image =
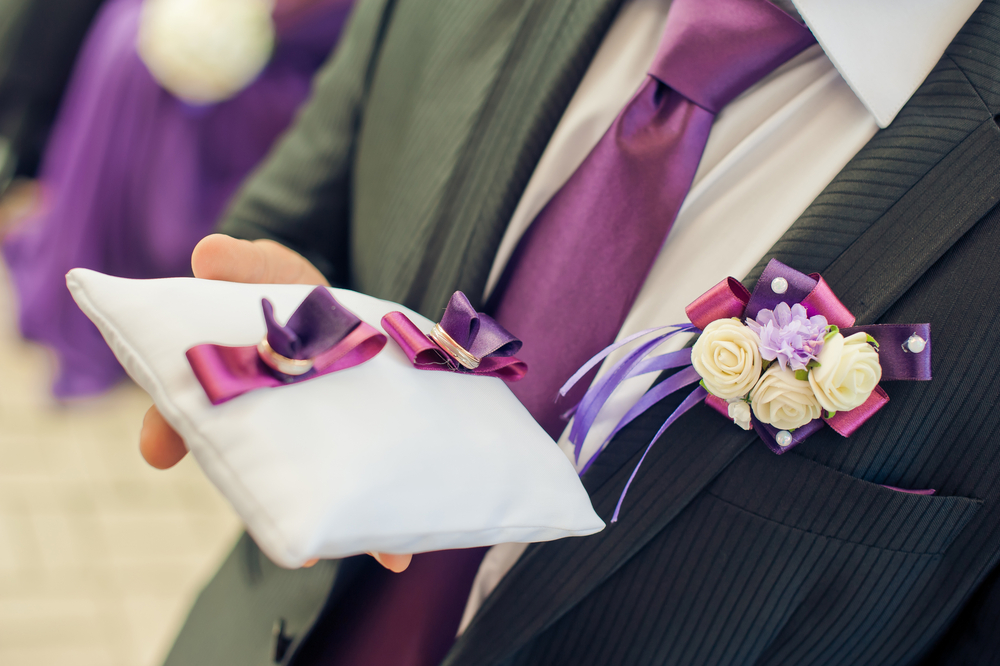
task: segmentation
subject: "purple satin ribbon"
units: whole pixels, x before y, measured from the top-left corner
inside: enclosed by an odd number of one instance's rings
[[[752,319],[763,309],[773,310],[780,303],[804,305],[809,315],[822,315],[845,336],[864,331],[878,342],[882,381],[931,379],[930,324],[888,324],[855,326],[855,317],[840,301],[819,274],[805,275],[772,258],[751,293],[735,278],[727,278],[691,303],[685,311],[692,323],[649,329],[633,335],[606,348],[580,368],[559,392],[564,396],[582,378],[614,351],[650,333],[661,333],[631,352],[591,386],[575,410],[575,420],[569,434],[578,461],[585,440],[599,412],[623,380],[645,373],[679,367],[684,368],[652,388],[626,413],[580,472],[585,472],[607,444],[623,427],[664,397],[701,379],[690,364],[690,348],[652,358],[650,354],[663,342],[679,332],[699,332],[713,321],[725,318]],[[752,427],[771,450],[780,456],[826,425],[842,436],[849,436],[890,400],[881,386],[877,386],[865,403],[853,410],[815,420],[789,433],[792,438],[788,446],[780,447],[776,440],[779,430],[752,417]],[[728,403],[698,387],[673,412],[650,443],[624,489],[611,522],[615,522],[627,491],[647,452],[670,424],[702,400],[728,418]],[[925,341],[925,349],[915,354],[906,344],[913,335]]]
[[[441,328],[461,347],[480,361],[476,369],[465,368],[441,347],[425,334],[403,313],[396,311],[385,314],[381,323],[386,332],[401,348],[413,365],[417,369],[447,371],[496,377],[511,382],[521,379],[527,372],[527,364],[513,356],[522,346],[521,342],[489,316],[476,311],[462,292],[456,292],[450,300],[440,323]]]
[[[221,404],[253,389],[279,386],[304,381],[361,364],[378,354],[386,343],[386,337],[338,303],[326,288],[316,287],[299,306],[283,327],[275,320],[272,305],[267,299],[261,300],[268,344],[273,351],[287,358],[299,360],[312,359],[313,367],[306,373],[296,376],[286,375],[271,368],[262,361],[256,344],[247,346],[225,346],[213,344],[200,344],[186,351],[186,356],[198,380],[213,405]]]

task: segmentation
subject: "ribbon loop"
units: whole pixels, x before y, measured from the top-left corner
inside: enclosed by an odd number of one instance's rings
[[[812,274],[808,277],[816,279],[816,286],[802,299],[801,303],[810,315],[820,314],[824,316],[830,324],[845,328],[853,326],[856,320],[855,316],[846,308],[819,274]]]
[[[685,312],[692,323],[700,329],[704,329],[711,322],[719,319],[735,317],[741,318],[751,297],[750,292],[738,281],[730,277],[722,281],[685,308]]]
[[[880,386],[876,386],[865,402],[861,406],[846,412],[838,412],[832,417],[828,417],[823,419],[833,430],[842,436],[847,437],[851,435],[864,423],[889,401],[888,395]]]
[[[817,280],[791,268],[776,259],[772,259],[767,265],[757,282],[750,298],[743,316],[753,320],[762,309],[774,310],[779,303],[785,303],[790,306],[801,302],[816,288]]]
[[[464,293],[458,290],[451,298],[439,325],[452,340],[474,357],[481,359],[488,357],[511,357],[521,349],[522,342],[507,331],[491,317],[476,311]]]

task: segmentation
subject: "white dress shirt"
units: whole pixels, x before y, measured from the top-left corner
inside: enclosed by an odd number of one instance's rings
[[[619,334],[619,339],[650,327],[686,322],[685,306],[727,276],[743,278],[878,129],[888,125],[934,67],[946,48],[980,2],[975,0],[791,0],[819,43],[804,51],[734,100],[716,117],[692,187],[638,297]],[[610,28],[540,160],[513,215],[494,262],[486,291],[491,292],[524,231],[590,152],[643,81],[656,53],[671,0],[627,0]],[[525,550],[526,544],[503,544],[490,549],[479,569],[459,631],[466,627],[481,604]],[[579,465],[588,460],[621,417],[652,384],[656,374],[629,380],[618,390],[598,417],[584,446]],[[677,335],[657,350],[661,354],[684,347],[689,337]],[[570,456],[572,449],[564,434],[559,443]],[[657,445],[670,446],[669,430]]]

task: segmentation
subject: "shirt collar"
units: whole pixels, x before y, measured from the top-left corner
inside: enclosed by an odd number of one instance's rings
[[[978,6],[981,0],[791,0],[831,61],[883,129],[891,122],[938,62],[947,47]]]

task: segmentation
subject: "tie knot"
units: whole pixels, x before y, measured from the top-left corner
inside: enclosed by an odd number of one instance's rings
[[[649,74],[704,109],[716,114],[729,102],[780,65],[815,41],[810,31],[783,11],[766,0],[674,0],[669,10],[666,26],[657,55]]]

